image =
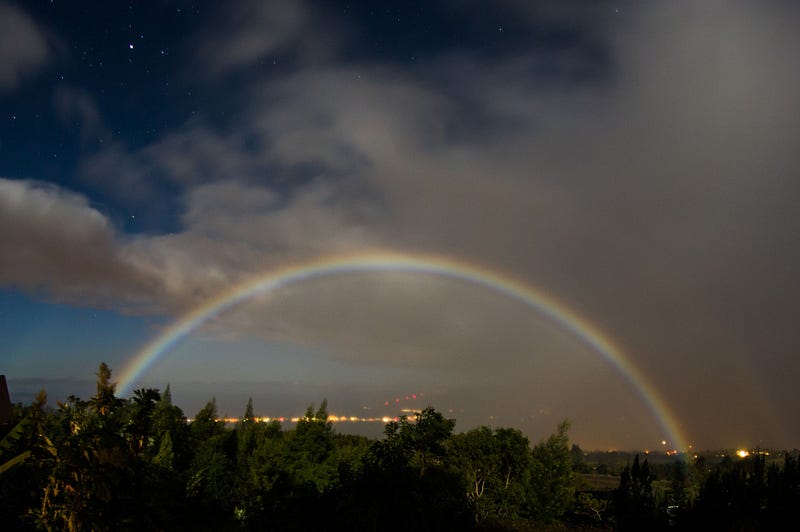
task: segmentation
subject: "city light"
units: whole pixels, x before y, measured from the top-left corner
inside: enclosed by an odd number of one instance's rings
[[[335,423],[378,423],[385,424],[391,422],[399,422],[401,418],[392,416],[370,417],[365,417],[330,414],[327,419],[328,422]],[[295,424],[304,419],[303,417],[287,417],[255,416],[254,421],[258,423],[268,423],[272,421],[285,422]],[[215,421],[227,424],[234,424],[238,423],[242,420],[237,417],[224,417],[220,418],[216,418]],[[407,420],[412,423],[416,420],[411,415]],[[186,420],[191,423],[195,419],[189,418]]]

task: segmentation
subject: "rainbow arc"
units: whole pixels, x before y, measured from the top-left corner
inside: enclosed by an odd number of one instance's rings
[[[439,276],[479,286],[521,303],[540,315],[544,316],[581,341],[609,362],[628,381],[641,397],[668,436],[675,449],[686,450],[687,446],[666,403],[614,342],[583,317],[543,291],[511,277],[481,266],[434,255],[381,252],[328,257],[296,264],[262,274],[231,287],[180,317],[134,355],[123,369],[119,384],[119,393],[123,395],[130,393],[135,383],[139,380],[181,340],[210,320],[250,298],[286,287],[321,278],[372,272],[399,272]]]

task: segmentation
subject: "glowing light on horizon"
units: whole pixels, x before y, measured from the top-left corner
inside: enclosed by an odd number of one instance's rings
[[[327,422],[336,423],[385,423],[401,421],[399,417],[395,416],[365,417],[350,415],[342,415],[330,414],[327,419]],[[287,423],[296,424],[305,418],[301,416],[256,416],[252,419],[257,423],[269,423],[275,421],[282,423]],[[214,421],[229,424],[236,424],[243,420],[242,418],[226,416],[214,419]],[[410,415],[407,420],[413,423],[417,419]],[[186,418],[189,423],[195,422],[193,418]]]

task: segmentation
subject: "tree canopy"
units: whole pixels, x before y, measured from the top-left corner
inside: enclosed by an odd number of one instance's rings
[[[766,463],[762,454],[739,462],[728,459],[712,466],[701,460],[656,466],[636,455],[616,477],[604,476],[619,483],[613,497],[588,488],[584,477],[591,469],[579,447],[569,444],[569,421],[560,422],[554,433],[534,445],[516,428],[482,426],[457,434],[456,423],[431,406],[387,424],[382,438],[374,439],[338,433],[329,420],[327,400],[309,407],[293,427],[258,420],[250,398],[238,423],[227,425],[220,420],[213,397],[190,422],[173,402],[170,389],[136,389],[130,399],[117,398],[110,368],[102,363],[98,369],[96,393],[86,401],[74,396],[48,410],[44,392],[29,406],[15,405],[11,422],[0,434],[0,520],[8,530],[192,530],[203,529],[226,530],[464,530],[471,529],[511,530],[579,526],[585,529],[651,530],[678,525],[690,528],[771,528],[791,517],[800,499],[800,466],[796,455],[786,454],[783,464]]]

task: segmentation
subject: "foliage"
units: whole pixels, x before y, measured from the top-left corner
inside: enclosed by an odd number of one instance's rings
[[[98,369],[96,394],[85,401],[73,396],[53,410],[45,410],[46,395],[42,393],[30,407],[16,406],[12,424],[0,434],[0,517],[5,529],[112,530],[494,530],[591,529],[652,530],[671,526],[686,529],[774,529],[793,518],[800,499],[800,464],[796,454],[786,454],[782,463],[766,464],[763,455],[711,464],[700,458],[691,464],[678,460],[653,464],[636,456],[618,469],[620,477],[602,476],[584,451],[568,442],[569,422],[560,423],[556,432],[533,447],[519,429],[482,427],[455,434],[455,422],[431,407],[386,425],[384,437],[377,440],[337,433],[328,419],[327,402],[310,407],[293,428],[259,421],[250,399],[239,422],[229,427],[219,420],[213,397],[190,423],[172,400],[170,390],[140,389],[129,400],[116,397],[110,369],[103,363]],[[608,491],[617,477],[619,486],[612,498]],[[605,457],[617,461],[623,454]]]
[[[28,427],[31,423],[31,418],[25,417],[5,435],[0,442],[0,474],[4,473],[16,465],[21,463],[30,456],[31,452],[30,450],[23,451],[15,456],[8,458],[8,456],[16,445],[23,437]]]
[[[104,530],[122,526],[126,520],[126,506],[136,492],[131,490],[138,480],[132,467],[130,450],[122,433],[121,401],[114,396],[114,386],[110,381],[111,372],[103,362],[98,371],[97,393],[87,403],[71,396],[67,403],[61,404],[57,414],[58,431],[53,435],[57,444],[46,446],[50,468],[40,508],[34,514],[39,524],[45,528],[71,530]]]
[[[535,446],[532,455],[532,480],[530,484],[530,496],[531,512],[534,518],[546,523],[556,521],[563,517],[573,506],[575,495],[575,485],[574,474],[572,470],[572,456],[568,441],[569,421],[563,421],[558,427],[557,432]]]
[[[452,463],[463,475],[467,485],[467,495],[474,508],[475,517],[478,522],[488,520],[516,519],[525,514],[526,496],[529,488],[532,459],[528,440],[516,429],[493,429],[484,426],[452,437],[451,446]]]

